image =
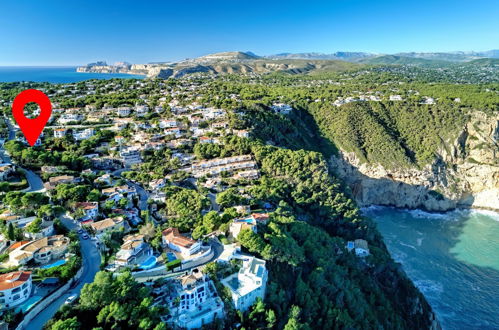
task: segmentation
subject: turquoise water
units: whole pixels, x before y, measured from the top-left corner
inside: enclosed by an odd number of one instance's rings
[[[499,213],[462,210],[439,214],[382,207],[371,207],[364,210],[365,214],[375,220],[393,258],[402,264],[407,274],[424,294],[436,313],[443,329],[499,329]]]
[[[0,67],[0,82],[28,81],[58,83],[71,83],[85,80],[94,79],[128,78],[135,78],[140,79],[145,77],[143,76],[136,75],[118,74],[83,73],[76,72],[76,67]]]
[[[155,266],[157,261],[157,258],[153,256],[151,256],[140,265],[141,268],[147,270],[145,269],[149,269]]]
[[[16,310],[18,312],[20,311],[24,313],[28,312],[35,304],[43,298],[44,297],[38,296],[33,296],[29,298],[25,301],[25,302],[17,307]]]
[[[59,260],[51,264],[46,265],[39,268],[46,269],[47,269],[55,267],[62,265],[66,263],[66,260],[62,259],[63,260]]]
[[[173,261],[177,259],[176,255],[174,253],[168,252],[167,255],[168,262],[169,262]]]

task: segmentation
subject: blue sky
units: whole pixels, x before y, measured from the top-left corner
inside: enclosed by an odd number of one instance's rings
[[[82,64],[103,59],[110,63],[123,60],[136,63],[177,60],[223,51],[242,50],[264,55],[286,52],[309,52],[362,51],[381,53],[416,51],[486,50],[499,48],[499,1],[426,1],[347,0],[313,1],[187,1],[80,1],[33,1],[18,0],[0,2],[0,65],[65,65]]]

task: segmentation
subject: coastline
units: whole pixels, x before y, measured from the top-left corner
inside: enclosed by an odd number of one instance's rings
[[[369,216],[368,212],[373,212],[381,210],[388,209],[397,210],[409,213],[415,217],[420,218],[427,217],[425,218],[444,219],[449,219],[453,214],[455,215],[467,213],[470,214],[476,213],[484,215],[491,217],[494,221],[499,221],[499,210],[492,210],[481,208],[465,207],[461,207],[450,210],[442,211],[430,211],[418,208],[413,209],[409,208],[404,208],[395,206],[381,205],[371,205],[369,206],[361,207],[359,208],[361,212],[364,216]]]

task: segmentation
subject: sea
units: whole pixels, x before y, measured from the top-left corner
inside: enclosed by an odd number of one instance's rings
[[[14,67],[0,66],[0,82],[7,82],[26,81],[39,82],[62,83],[72,83],[92,79],[130,78],[141,79],[145,77],[141,75],[117,74],[95,73],[82,73],[76,72],[76,67]]]
[[[475,210],[460,210],[444,213],[431,213],[418,210],[409,210],[377,206],[373,206],[363,209],[364,214],[374,219],[393,258],[402,265],[406,273],[425,296],[437,315],[443,329],[499,329],[499,213]]]

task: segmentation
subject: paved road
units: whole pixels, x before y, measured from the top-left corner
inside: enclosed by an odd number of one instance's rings
[[[30,186],[30,188],[25,191],[30,192],[41,192],[45,191],[45,190],[42,179],[40,177],[30,170],[26,169],[23,168],[25,172],[26,178]]]
[[[126,179],[121,176],[122,172],[127,171],[130,169],[120,169],[113,172],[112,171],[112,175],[122,177],[120,178],[124,179],[129,185],[134,186],[139,196],[139,201],[138,205],[140,210],[148,210],[148,206],[147,202],[149,198],[149,193],[140,185],[134,183]]]
[[[211,209],[218,212],[220,211],[220,207],[216,202],[216,194],[209,192],[208,195],[207,195],[210,201],[211,205]]]
[[[79,294],[84,284],[93,282],[95,275],[100,270],[101,257],[98,249],[95,245],[95,242],[89,239],[87,241],[80,238],[81,250],[83,258],[83,273],[80,279],[75,286],[75,285],[58,299],[57,299],[48,306],[29,323],[29,330],[41,330],[46,322],[51,319],[56,312],[64,303],[69,296],[75,294]],[[77,230],[78,226],[69,218],[63,216],[61,219],[62,223],[68,228],[72,230]]]

